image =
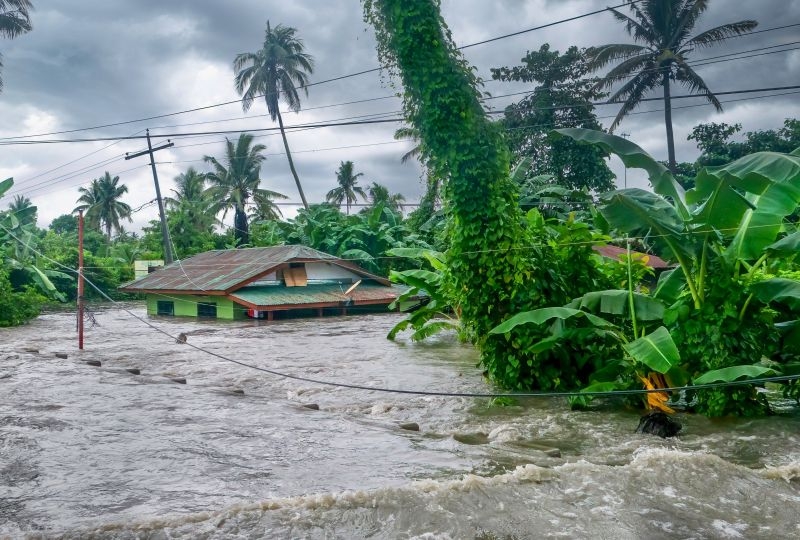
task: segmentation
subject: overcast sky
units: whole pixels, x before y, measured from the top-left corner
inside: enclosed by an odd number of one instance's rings
[[[224,2],[208,0],[34,0],[33,31],[14,40],[0,39],[4,88],[0,98],[0,138],[12,138],[128,122],[121,125],[40,137],[48,140],[142,135],[147,127],[155,137],[170,133],[174,147],[156,153],[162,194],[170,195],[174,177],[190,166],[206,171],[203,155],[223,156],[225,134],[187,135],[198,132],[274,128],[262,100],[243,114],[240,102],[146,121],[137,120],[238,100],[233,83],[232,59],[239,53],[255,51],[261,46],[266,20],[294,27],[317,63],[311,81],[322,81],[376,67],[374,32],[363,22],[361,4],[356,0],[231,0]],[[144,140],[0,146],[0,178],[15,177],[15,187],[0,203],[5,208],[14,194],[28,195],[39,208],[39,226],[75,208],[79,188],[109,170],[130,188],[125,201],[135,209],[155,198],[147,156],[126,161],[123,154],[147,148]],[[321,202],[335,183],[335,172],[341,161],[352,160],[364,186],[376,180],[415,203],[423,190],[418,164],[399,164],[410,144],[393,141],[394,123],[294,131],[288,139],[309,202]],[[442,0],[443,13],[457,43],[464,45],[567,18],[618,3],[591,0]],[[466,57],[486,79],[492,67],[517,65],[526,52],[546,43],[563,52],[567,47],[631,42],[623,27],[606,12],[579,20],[466,49]],[[388,82],[376,72],[310,87],[301,112],[284,114],[286,126],[346,119],[395,116],[401,106]],[[711,106],[676,109],[673,117],[678,161],[693,161],[699,152],[685,136],[701,122],[741,123],[745,131],[779,128],[786,117],[800,117],[800,93],[778,96],[771,93],[721,96],[726,111],[718,115]],[[701,66],[696,69],[714,92],[800,85],[800,49]],[[725,23],[755,18],[761,30],[800,22],[800,0],[714,0],[694,33]],[[652,101],[638,110],[655,112],[629,116],[618,129],[659,159],[667,159],[662,106]],[[276,132],[257,132],[269,158],[262,167],[262,187],[286,194],[291,202],[300,201]],[[694,52],[693,60],[798,42],[800,26],[736,38],[716,47]],[[495,96],[526,90],[525,86],[489,81],[484,89]],[[132,231],[158,216],[154,204],[135,213]],[[617,111],[616,106],[602,106],[596,111],[607,127]],[[499,110],[517,98],[499,98],[486,102]],[[703,102],[698,98],[675,101],[676,108]],[[636,175],[628,175],[629,186],[643,181]],[[283,206],[285,216],[294,216],[294,207]],[[750,54],[795,48],[789,45]],[[349,106],[343,103],[385,97]],[[611,167],[623,176],[614,159]]]

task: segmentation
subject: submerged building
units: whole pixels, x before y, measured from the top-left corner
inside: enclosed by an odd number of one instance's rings
[[[145,294],[148,315],[203,317],[224,319],[259,318],[270,320],[286,317],[340,315],[350,312],[372,310],[384,311],[405,289],[350,262],[305,246],[290,245],[271,247],[209,251],[163,267],[120,287],[123,292]]]

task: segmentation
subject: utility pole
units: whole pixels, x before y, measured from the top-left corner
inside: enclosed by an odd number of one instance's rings
[[[77,323],[78,329],[78,340],[79,350],[83,350],[84,340],[84,280],[83,276],[84,254],[83,248],[84,232],[84,221],[83,210],[79,210],[78,225],[78,273],[77,296],[78,319]]]
[[[161,224],[163,249],[164,251],[165,264],[172,264],[173,258],[163,203],[160,190],[158,178],[153,155],[154,152],[174,146],[169,140],[164,144],[155,148],[152,147],[148,128],[146,133],[148,149],[134,154],[126,153],[125,161],[127,160],[147,154],[149,154],[159,212]]]

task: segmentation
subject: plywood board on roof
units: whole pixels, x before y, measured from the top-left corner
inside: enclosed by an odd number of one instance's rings
[[[296,267],[291,269],[294,276],[296,286],[303,287],[307,286],[308,280],[305,265],[300,267]]]
[[[296,286],[295,278],[291,268],[285,268],[283,271],[283,276],[286,287],[292,287]]]
[[[284,269],[284,280],[287,287],[305,287],[308,283],[306,272],[304,267],[293,267]]]

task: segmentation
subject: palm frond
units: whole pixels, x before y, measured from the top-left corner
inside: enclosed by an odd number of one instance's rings
[[[722,112],[723,108],[720,102],[707,86],[703,79],[685,62],[679,62],[675,79],[690,90],[688,91],[693,94],[696,93],[706,98],[710,103],[714,105],[717,112]]]
[[[732,37],[745,34],[750,32],[757,27],[758,22],[753,20],[738,21],[740,22],[726,24],[707,30],[688,40],[686,44],[693,47],[708,47]]]

